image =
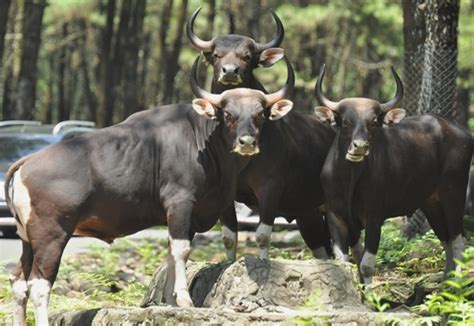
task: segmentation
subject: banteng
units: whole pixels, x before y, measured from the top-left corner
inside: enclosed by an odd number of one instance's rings
[[[260,248],[260,258],[268,259],[271,233],[275,217],[283,216],[289,221],[296,219],[299,229],[304,239],[316,258],[328,258],[325,247],[329,245],[329,236],[319,208],[324,202],[324,196],[319,180],[319,176],[334,135],[332,128],[310,115],[304,115],[293,111],[282,119],[274,123],[265,123],[262,128],[259,151],[246,153],[248,155],[260,153],[252,157],[251,162],[239,177],[239,185],[236,200],[258,211],[260,215],[260,223],[257,230],[257,242]],[[283,49],[273,48],[282,42],[284,34],[283,26],[277,15],[272,12],[277,28],[276,37],[268,43],[262,45],[247,37],[236,35],[227,35],[216,37],[209,41],[200,40],[193,32],[194,21],[200,10],[199,7],[189,19],[187,26],[188,36],[193,46],[202,51],[206,59],[213,67],[212,90],[216,92],[241,86],[264,90],[263,86],[254,78],[252,71],[259,66],[268,67],[277,62],[283,55]],[[234,260],[236,256],[237,234],[238,225],[235,209],[232,205],[226,211],[221,219],[224,225],[223,230],[224,243],[227,250],[227,258]]]
[[[188,20],[186,29],[189,40],[194,47],[203,53],[206,60],[213,68],[212,92],[220,93],[226,90],[238,87],[243,87],[266,91],[260,82],[256,80],[253,74],[253,70],[259,66],[264,67],[269,67],[278,61],[283,58],[284,52],[282,48],[276,48],[282,41],[284,37],[284,31],[283,26],[278,16],[272,11],[277,29],[275,37],[267,43],[259,43],[248,37],[233,34],[216,37],[209,41],[204,41],[194,34],[194,22],[201,9],[200,6]]]
[[[338,131],[327,158],[321,175],[321,179],[327,199],[329,209],[335,213],[343,238],[349,239],[349,245],[354,247],[359,240],[361,230],[365,228],[365,241],[363,257],[356,257],[360,265],[360,273],[366,283],[370,283],[374,272],[375,259],[381,235],[381,227],[385,219],[396,216],[409,215],[419,208],[424,212],[433,230],[444,246],[446,255],[445,273],[456,267],[453,258],[460,258],[464,246],[463,233],[463,216],[466,188],[472,151],[472,137],[467,129],[439,116],[430,114],[409,117],[405,118],[405,110],[396,108],[403,95],[403,84],[393,68],[392,73],[398,86],[395,97],[385,104],[368,98],[349,98],[336,102],[328,100],[322,93],[323,67],[316,85],[316,95],[319,103],[325,107],[316,107],[315,112],[321,119],[335,122]]]
[[[63,249],[73,234],[95,237],[110,243],[115,239],[155,225],[169,225],[168,271],[165,298],[166,302],[183,307],[192,306],[186,283],[185,266],[190,250],[190,241],[196,232],[205,232],[215,224],[218,216],[233,203],[237,186],[237,176],[250,160],[244,155],[258,148],[258,135],[265,120],[278,120],[292,108],[292,102],[285,99],[294,86],[293,71],[288,62],[288,83],[276,93],[266,95],[260,91],[241,88],[224,92],[220,95],[208,93],[198,87],[196,79],[197,59],[192,68],[191,86],[196,97],[192,104],[169,105],[136,113],[120,124],[49,146],[14,163],[7,173],[5,183],[8,205],[16,217],[18,231],[23,243],[22,256],[11,278],[14,302],[14,325],[26,325],[25,315],[28,296],[33,301],[38,326],[48,324],[48,298],[57,274]],[[256,139],[251,144],[246,140],[250,138]]]

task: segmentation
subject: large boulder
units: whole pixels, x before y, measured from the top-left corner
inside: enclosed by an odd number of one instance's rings
[[[264,325],[322,324],[339,325],[378,325],[390,320],[401,320],[414,317],[411,313],[402,312],[381,314],[372,311],[362,304],[361,297],[356,284],[357,275],[356,270],[351,264],[332,261],[305,261],[279,260],[265,261],[252,257],[245,257],[234,263],[211,264],[190,262],[187,266],[187,275],[190,292],[194,305],[201,308],[180,308],[164,306],[162,302],[164,285],[166,280],[166,264],[161,265],[155,274],[142,304],[143,308],[106,308],[75,312],[66,312],[53,315],[49,318],[52,325],[76,326],[93,325],[173,325],[177,324]]]
[[[331,310],[346,307],[355,307],[366,309],[361,303],[361,297],[356,285],[357,274],[353,265],[341,262],[314,260],[309,261],[279,260],[266,261],[253,257],[245,257],[232,264],[228,263],[213,264],[195,263],[189,263],[187,267],[187,275],[190,293],[195,306],[215,308],[221,306],[232,307],[235,311],[244,312],[252,312],[256,310],[277,311],[286,308],[297,308],[303,306],[309,298],[322,310]],[[167,267],[165,263],[156,272],[150,285],[149,290],[142,304],[143,307],[162,304]]]

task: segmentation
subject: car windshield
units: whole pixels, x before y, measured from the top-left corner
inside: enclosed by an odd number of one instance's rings
[[[61,137],[57,135],[9,135],[7,136],[0,136],[0,174],[5,173],[9,166],[14,162],[22,157],[39,150],[50,144],[55,143],[61,140]]]

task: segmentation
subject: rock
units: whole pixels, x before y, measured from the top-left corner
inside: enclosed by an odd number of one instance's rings
[[[120,325],[197,325],[201,324],[208,325],[291,325],[299,324],[308,325],[330,325],[334,326],[345,325],[381,325],[390,320],[405,321],[415,315],[404,313],[379,313],[347,309],[343,311],[338,310],[327,312],[322,311],[294,310],[288,310],[283,313],[240,313],[225,307],[213,308],[192,308],[156,307],[144,308],[110,308],[96,309],[78,312],[67,312],[55,314],[50,317],[50,325],[55,326]]]
[[[262,307],[272,311],[276,307],[285,307],[294,308],[301,307],[308,298],[317,298],[317,306],[324,310],[330,310],[336,307],[351,306],[365,308],[362,304],[360,295],[355,284],[357,277],[356,271],[351,264],[341,262],[314,260],[308,261],[278,260],[266,261],[253,257],[245,257],[232,264],[228,263],[215,264],[193,263],[188,263],[187,270],[187,276],[190,293],[195,307],[208,307],[215,308],[221,306],[231,307],[235,310],[250,312]],[[155,274],[144,300],[141,306],[161,305],[166,275],[166,265],[162,265]]]
[[[61,326],[106,325],[173,325],[177,324],[261,325],[325,324],[338,325],[376,325],[383,324],[388,320],[404,320],[414,317],[409,313],[375,313],[362,304],[356,284],[357,275],[355,267],[347,263],[331,261],[304,261],[282,260],[265,261],[252,257],[244,257],[233,263],[222,263],[218,264],[189,262],[187,266],[187,278],[193,302],[197,308],[182,308],[163,306],[162,299],[166,273],[166,264],[161,265],[155,274],[143,302],[143,308],[106,308],[75,312],[67,312],[55,314],[50,317],[51,325]]]

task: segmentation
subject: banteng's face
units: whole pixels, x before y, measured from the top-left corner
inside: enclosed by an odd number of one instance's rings
[[[324,67],[323,65],[316,87],[316,96],[322,107],[316,107],[314,111],[320,120],[330,123],[337,126],[339,130],[338,145],[337,149],[339,154],[344,155],[345,159],[352,162],[361,162],[370,154],[370,150],[376,141],[378,130],[391,124],[398,123],[405,117],[406,113],[404,109],[393,109],[400,101],[403,95],[403,85],[392,66],[392,73],[395,79],[397,86],[397,92],[394,98],[386,103],[379,103],[378,101],[366,98],[350,98],[335,102],[329,100],[323,95],[321,86],[324,75]]]
[[[213,40],[212,51],[208,52],[203,52],[207,62],[213,67],[213,80],[222,86],[229,88],[250,86],[250,82],[252,78],[252,71],[258,66],[269,67],[281,59],[284,54],[284,50],[279,48],[271,48],[257,53],[255,46],[255,42],[249,38],[237,35],[228,35],[226,36],[218,37]]]
[[[376,140],[377,130],[391,124],[400,122],[405,115],[405,110],[401,109],[393,109],[385,113],[380,103],[374,100],[363,98],[350,98],[339,101],[334,111],[325,107],[319,107],[315,108],[315,114],[323,121],[334,121],[339,130],[340,135],[339,138],[338,148],[345,156],[348,161],[355,162],[362,162],[365,157],[369,155],[371,147]]]
[[[202,52],[206,60],[213,68],[213,81],[220,89],[225,90],[240,87],[252,87],[252,71],[259,66],[268,67],[280,60],[284,55],[284,50],[276,47],[282,42],[284,35],[283,25],[277,15],[272,11],[277,29],[275,37],[270,42],[263,44],[259,43],[248,37],[237,35],[228,35],[216,37],[209,41],[201,40],[194,32],[194,21],[198,14],[201,8],[198,8],[188,20],[187,25],[187,35],[191,43],[194,47]]]
[[[228,141],[232,148],[232,152],[246,156],[254,155],[259,153],[259,138],[263,125],[266,120],[276,120],[281,118],[285,115],[292,109],[293,103],[287,99],[280,100],[275,103],[268,103],[264,93],[254,90],[242,88],[222,92],[222,97],[219,104],[215,105],[205,99],[197,99],[193,100],[193,107],[195,111],[209,119],[218,119],[224,124],[227,133]]]
[[[265,94],[261,91],[247,88],[238,88],[224,91],[222,94],[212,94],[200,88],[197,82],[197,65],[199,60],[199,56],[194,62],[191,73],[191,87],[193,92],[197,99],[193,100],[193,109],[199,114],[209,119],[218,119],[224,126],[227,139],[232,151],[240,155],[254,155],[259,153],[259,137],[264,123],[268,120],[276,120],[282,118],[292,109],[293,103],[286,99],[293,89],[294,85],[294,72],[286,56],[285,61],[287,65],[288,78],[286,84],[277,92],[270,94]]]

